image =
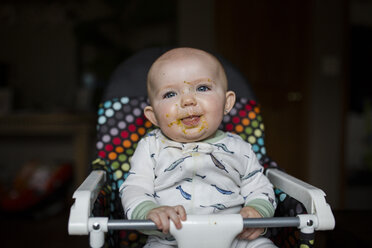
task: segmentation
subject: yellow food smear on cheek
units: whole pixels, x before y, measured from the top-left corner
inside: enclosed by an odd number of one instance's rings
[[[183,133],[186,134],[187,134],[186,129],[186,128],[182,123],[180,119],[176,119],[178,120],[173,121],[168,124],[168,127],[172,127],[174,125],[180,126]]]
[[[178,125],[178,126],[182,125],[181,121],[182,120],[178,119],[174,121],[173,121],[168,124],[168,127],[172,127],[174,125]]]
[[[182,132],[185,134],[187,134],[186,129],[187,129],[181,122],[181,120],[177,120],[180,121],[176,124],[181,127]]]
[[[199,132],[201,132],[203,129],[208,128],[208,124],[206,120],[204,119],[202,119],[202,124],[198,131]]]

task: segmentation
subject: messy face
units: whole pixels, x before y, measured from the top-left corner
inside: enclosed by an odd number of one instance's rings
[[[146,107],[145,114],[148,119],[160,128],[165,135],[171,139],[180,142],[189,142],[202,140],[213,136],[217,130],[223,118],[224,112],[229,111],[234,103],[235,97],[234,92],[226,92],[226,79],[222,67],[214,58],[204,55],[188,56],[175,59],[168,59],[157,61],[151,69],[149,75],[149,93],[151,106]]]

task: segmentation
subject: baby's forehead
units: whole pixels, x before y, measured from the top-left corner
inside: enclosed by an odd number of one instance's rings
[[[179,50],[167,52],[158,58],[151,67],[148,75],[147,86],[149,89],[161,82],[166,82],[169,80],[173,80],[182,82],[185,81],[194,81],[203,78],[207,78],[222,84],[225,89],[227,89],[227,81],[224,69],[219,61],[212,55],[200,50],[179,49]]]
[[[222,68],[219,62],[214,58],[210,56],[203,54],[190,54],[184,55],[180,54],[180,55],[161,57],[155,62],[153,68],[154,72],[159,72],[161,71],[166,72],[172,70],[182,70],[183,68],[190,67],[194,66],[201,70],[209,71],[213,73],[217,73]]]

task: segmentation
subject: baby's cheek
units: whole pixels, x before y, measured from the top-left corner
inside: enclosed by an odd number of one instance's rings
[[[207,121],[208,125],[214,128],[217,126],[217,128],[222,121],[223,119],[223,111],[222,114],[220,110],[215,110],[217,111],[213,111],[209,116],[206,121]]]

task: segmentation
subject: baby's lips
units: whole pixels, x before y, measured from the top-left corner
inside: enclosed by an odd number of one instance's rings
[[[189,117],[188,117],[181,119],[181,121],[185,126],[194,127],[192,126],[197,126],[199,124],[200,120],[200,116],[191,116]]]

